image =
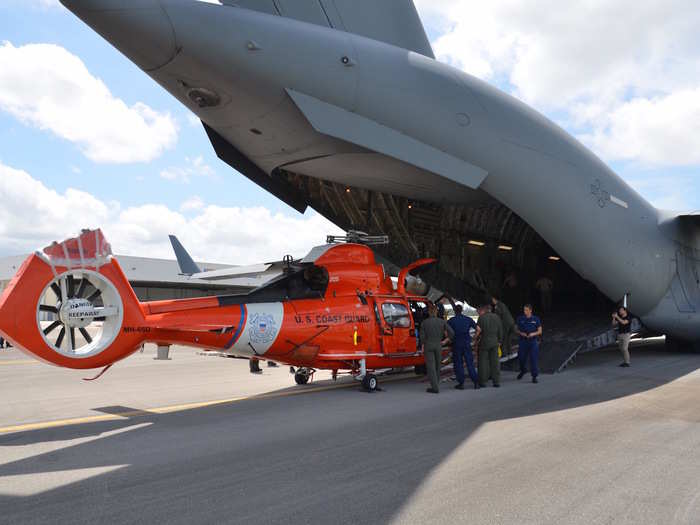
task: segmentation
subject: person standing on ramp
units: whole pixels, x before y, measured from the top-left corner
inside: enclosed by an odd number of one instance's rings
[[[420,339],[424,354],[427,371],[431,386],[425,391],[436,394],[439,393],[440,372],[442,361],[442,346],[450,339],[454,339],[454,332],[444,319],[437,317],[438,310],[435,305],[430,304],[429,309],[429,317],[421,322],[420,333]]]
[[[526,304],[523,309],[524,315],[519,316],[517,320],[518,333],[520,337],[518,355],[520,367],[520,372],[516,378],[520,381],[527,371],[527,364],[529,360],[532,383],[539,383],[537,378],[539,374],[538,363],[539,343],[538,339],[542,334],[542,324],[540,318],[533,314],[532,305]]]
[[[458,384],[454,387],[460,390],[464,390],[465,374],[464,366],[465,360],[470,379],[474,385],[475,390],[478,388],[478,378],[476,370],[474,366],[473,357],[471,346],[471,340],[470,329],[476,330],[477,326],[473,319],[463,315],[463,307],[460,305],[454,305],[455,316],[448,321],[448,326],[454,331],[454,340],[452,352],[452,356],[455,374]]]
[[[620,306],[617,312],[612,313],[612,323],[618,330],[619,347],[623,357],[623,362],[618,366],[623,367],[630,367],[630,360],[629,345],[631,337],[631,320],[627,308],[623,306]]]

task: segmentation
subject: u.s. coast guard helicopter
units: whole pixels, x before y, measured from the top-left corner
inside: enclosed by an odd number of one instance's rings
[[[377,369],[424,365],[424,358],[415,334],[424,307],[430,303],[428,286],[417,276],[436,263],[436,259],[420,259],[402,269],[395,284],[366,244],[384,240],[353,232],[345,238],[329,237],[327,245],[316,247],[302,260],[289,262],[283,274],[247,294],[145,302],[139,302],[100,229],[83,231],[79,236],[47,247],[27,258],[0,298],[0,334],[18,348],[43,361],[62,367],[85,369],[108,367],[139,349],[145,342],[186,345],[246,357],[256,357],[294,366],[296,383],[305,384],[318,368],[354,375],[368,391],[377,389]]]

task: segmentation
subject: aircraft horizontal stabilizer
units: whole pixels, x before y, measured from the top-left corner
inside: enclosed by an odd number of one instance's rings
[[[286,91],[316,131],[360,146],[436,174],[473,189],[478,188],[489,173],[480,168],[402,133],[357,114],[288,88]]]
[[[254,276],[264,272],[270,268],[271,264],[256,264],[254,265],[231,267],[191,274],[192,279],[213,280],[220,280],[234,278]]]

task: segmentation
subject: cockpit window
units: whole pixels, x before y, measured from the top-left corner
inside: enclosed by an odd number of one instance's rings
[[[410,318],[408,309],[403,304],[395,303],[384,303],[382,306],[382,313],[386,322],[389,326],[401,328],[410,328]]]
[[[219,301],[222,306],[235,304],[250,303],[272,302],[299,299],[308,299],[324,297],[329,281],[328,271],[323,267],[313,265],[298,269],[292,269],[271,280],[247,294],[219,296]]]
[[[329,276],[326,268],[313,265],[308,267],[304,271],[304,279],[310,288],[315,291],[324,292],[329,282]]]

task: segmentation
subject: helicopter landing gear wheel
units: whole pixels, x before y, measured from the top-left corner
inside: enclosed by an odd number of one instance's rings
[[[373,392],[377,390],[378,386],[378,380],[375,374],[366,374],[362,381],[362,386],[365,391],[369,392]]]
[[[310,370],[306,368],[300,368],[295,371],[294,377],[296,384],[300,385],[304,385],[308,383],[312,374]]]

